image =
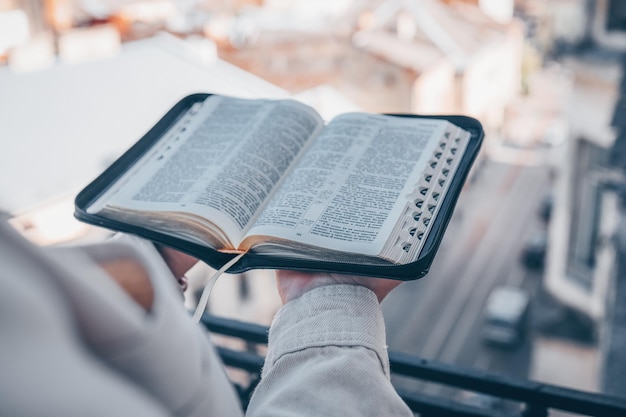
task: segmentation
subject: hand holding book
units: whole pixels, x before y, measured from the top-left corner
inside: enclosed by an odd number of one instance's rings
[[[276,275],[277,287],[281,300],[284,304],[297,298],[313,288],[330,285],[356,285],[366,287],[372,291],[380,302],[395,288],[403,282],[398,280],[349,275],[345,275],[330,273],[306,273],[297,271],[283,270],[277,270]]]

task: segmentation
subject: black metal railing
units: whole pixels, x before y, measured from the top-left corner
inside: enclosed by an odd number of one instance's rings
[[[495,398],[516,404],[515,411],[491,410],[469,405],[447,398],[412,392],[397,388],[398,393],[413,411],[423,417],[433,416],[468,417],[520,416],[529,417],[549,416],[549,410],[558,410],[590,416],[607,417],[626,416],[626,399],[582,391],[496,374],[486,371],[462,367],[425,359],[403,353],[390,351],[389,353],[392,375],[433,383],[486,395]],[[218,347],[218,352],[226,366],[246,371],[249,375],[249,382],[245,385],[235,384],[243,404],[247,406],[250,397],[260,378],[260,372],[264,359],[253,347],[267,344],[268,327],[205,314],[201,321],[210,332],[239,339],[244,341],[252,348],[247,351]]]

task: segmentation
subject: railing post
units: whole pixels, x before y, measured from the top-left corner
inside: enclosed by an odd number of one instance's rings
[[[494,374],[487,371],[462,368],[455,365],[441,363],[398,352],[390,351],[389,356],[392,371],[395,376],[403,376],[493,396],[520,404],[524,404],[523,410],[515,410],[515,415],[522,417],[549,417],[549,410],[570,411],[580,415],[610,417],[626,416],[626,399],[588,392]],[[398,392],[412,410],[419,411],[422,415],[471,416],[501,416],[491,411],[483,410],[444,398],[403,391],[398,388]],[[234,350],[218,346],[217,350],[225,365],[246,371],[251,378],[247,387],[237,387],[243,404],[246,404],[259,381],[259,375],[265,359],[256,351]],[[252,344],[267,344],[268,327],[204,314],[201,321],[211,332],[237,338]]]

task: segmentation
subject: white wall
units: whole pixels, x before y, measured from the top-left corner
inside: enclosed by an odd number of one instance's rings
[[[412,105],[411,112],[419,114],[450,114],[456,112],[455,105],[455,70],[452,64],[448,60],[442,59],[439,64],[435,65],[428,71],[420,75],[415,82],[413,88]]]
[[[480,119],[489,127],[496,127],[502,123],[506,104],[515,97],[520,88],[521,72],[522,38],[518,28],[514,27],[505,42],[487,45],[471,59],[463,74],[462,89],[462,112]]]

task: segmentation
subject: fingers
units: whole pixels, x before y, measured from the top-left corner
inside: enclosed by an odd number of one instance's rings
[[[155,246],[163,258],[177,280],[180,280],[188,270],[195,265],[199,261],[196,258],[163,245],[155,244]]]
[[[283,303],[289,302],[314,288],[322,286],[342,284],[363,286],[374,292],[380,302],[386,297],[388,293],[401,284],[402,281],[362,276],[322,273],[309,273],[294,271],[280,270],[276,272],[277,286],[279,294]]]

